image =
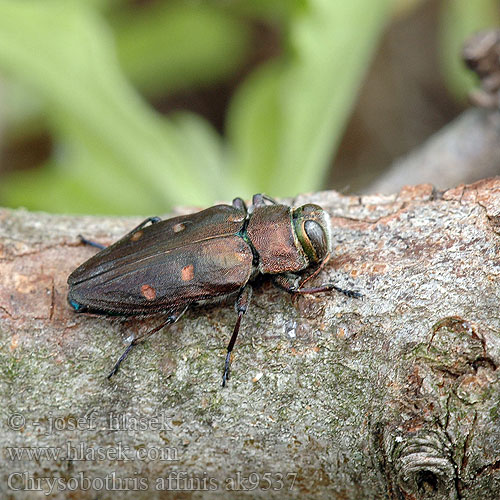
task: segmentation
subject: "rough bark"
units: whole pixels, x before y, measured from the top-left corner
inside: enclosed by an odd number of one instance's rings
[[[112,498],[120,488],[122,498],[268,497],[273,498],[429,498],[496,499],[500,490],[500,315],[498,311],[500,262],[500,179],[491,179],[439,193],[429,185],[407,187],[395,196],[346,197],[332,191],[298,198],[293,203],[317,202],[331,213],[335,241],[334,256],[316,280],[329,281],[364,292],[362,301],[332,294],[294,298],[266,283],[256,288],[235,352],[229,388],[220,388],[224,351],[236,317],[233,307],[219,306],[187,313],[180,322],[135,349],[113,380],[105,377],[130,336],[158,324],[158,318],[125,319],[75,315],[66,302],[66,279],[70,271],[96,251],[79,243],[78,233],[108,244],[129,230],[139,219],[60,216],[7,210],[0,210],[0,296],[1,498],[43,498],[50,489],[53,498]],[[20,447],[30,447],[42,456],[31,457]],[[20,491],[41,486],[44,491]]]

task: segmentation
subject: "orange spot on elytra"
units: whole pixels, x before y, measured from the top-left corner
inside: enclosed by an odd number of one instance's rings
[[[136,241],[140,239],[142,237],[143,233],[142,231],[138,231],[132,235],[130,239],[132,240],[130,241]]]
[[[156,297],[156,292],[154,288],[149,285],[145,284],[141,286],[141,292],[144,297],[148,300],[154,300]]]
[[[194,277],[194,266],[191,264],[184,266],[181,271],[181,279],[184,281],[189,281],[193,279]]]
[[[186,227],[184,223],[178,223],[173,226],[173,230],[175,233],[183,231],[185,228]]]

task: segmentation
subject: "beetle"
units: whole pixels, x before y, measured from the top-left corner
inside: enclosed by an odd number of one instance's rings
[[[329,258],[332,244],[329,215],[319,205],[308,204],[295,208],[282,204],[263,194],[255,194],[248,209],[242,198],[234,198],[232,205],[220,204],[196,213],[163,220],[151,216],[115,243],[107,247],[82,238],[83,242],[98,247],[100,251],[73,271],[68,278],[68,301],[74,311],[112,315],[131,316],[165,314],[166,318],[159,326],[133,339],[115,364],[108,377],[114,375],[133,347],[164,327],[177,322],[189,307],[215,302],[234,297],[237,318],[227,350],[222,379],[222,387],[226,385],[230,375],[231,354],[237,338],[242,318],[248,308],[252,291],[251,283],[260,275],[270,275],[274,284],[292,294],[312,294],[334,290],[352,298],[360,298],[362,293],[341,288],[332,283],[326,283],[316,287],[304,287],[305,283],[317,275]]]

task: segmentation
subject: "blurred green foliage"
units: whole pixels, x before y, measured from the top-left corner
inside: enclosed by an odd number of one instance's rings
[[[6,136],[26,133],[30,128],[45,127],[52,137],[53,149],[49,160],[39,168],[15,172],[3,178],[0,187],[0,204],[59,212],[76,213],[151,214],[167,212],[174,204],[209,205],[215,201],[262,192],[275,196],[288,196],[320,188],[358,91],[380,37],[395,8],[393,0],[315,0],[155,1],[139,8],[124,0],[0,0],[0,71],[4,104],[0,117]],[[145,98],[186,89],[194,89],[230,79],[241,70],[251,49],[252,39],[249,19],[272,25],[282,35],[282,53],[256,68],[233,94],[227,114],[224,138],[200,115],[184,112],[162,116],[153,109]],[[456,44],[468,31],[445,15],[447,36],[443,36],[443,60],[458,59]],[[466,15],[455,6],[468,0],[450,0],[447,8],[459,18]],[[463,80],[464,71],[448,70],[450,86]],[[496,0],[479,0],[481,10]]]

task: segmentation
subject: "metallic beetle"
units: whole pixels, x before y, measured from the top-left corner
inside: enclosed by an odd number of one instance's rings
[[[86,243],[102,248],[99,252],[72,272],[68,279],[69,288],[68,301],[75,311],[115,315],[138,315],[163,314],[166,318],[159,326],[132,340],[107,377],[112,376],[133,347],[153,333],[178,320],[189,307],[235,297],[235,306],[238,316],[227,350],[222,380],[223,387],[229,378],[230,358],[238,333],[242,317],[248,306],[252,289],[250,283],[260,274],[269,275],[277,286],[293,294],[316,293],[335,290],[353,298],[362,297],[359,292],[341,289],[332,283],[304,289],[303,284],[318,273],[328,258],[331,247],[330,223],[328,214],[318,205],[307,204],[294,209],[261,194],[256,194],[249,209],[241,198],[236,198],[231,205],[217,205],[197,213],[164,220],[155,217],[147,219],[117,242],[108,247],[82,239]],[[305,270],[313,270],[307,275],[303,275]]]

